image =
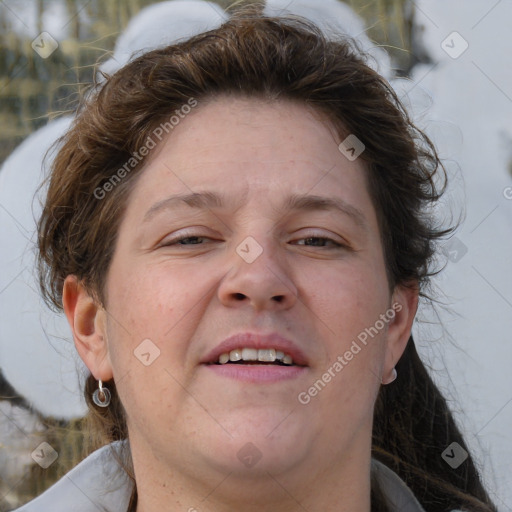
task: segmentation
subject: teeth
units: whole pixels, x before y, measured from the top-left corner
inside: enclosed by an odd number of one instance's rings
[[[293,360],[292,360],[291,356],[287,355],[285,355],[283,359],[283,363],[289,365],[293,364]]]
[[[242,359],[245,361],[257,361],[258,359],[258,351],[257,349],[249,348],[243,348],[242,351]]]
[[[232,350],[229,354],[229,358],[228,359],[234,362],[238,361],[242,359],[242,353],[241,349],[234,349],[236,350]]]
[[[221,364],[225,364],[229,362],[246,361],[250,361],[273,362],[278,361],[288,365],[292,365],[293,361],[292,357],[279,350],[276,350],[272,348],[266,349],[242,348],[237,348],[228,353],[224,353],[219,356],[218,363]]]
[[[275,349],[259,349],[258,352],[258,360],[264,362],[274,362],[276,359],[276,353]]]

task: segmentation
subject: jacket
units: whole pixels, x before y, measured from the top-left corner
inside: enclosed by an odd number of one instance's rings
[[[115,459],[110,448],[118,451],[126,441],[116,441],[97,450],[91,454],[71,470],[52,486],[33,500],[13,512],[70,512],[127,512],[133,485],[131,480]],[[371,470],[375,475],[391,509],[402,512],[425,512],[412,492],[397,474],[376,459],[371,460]]]

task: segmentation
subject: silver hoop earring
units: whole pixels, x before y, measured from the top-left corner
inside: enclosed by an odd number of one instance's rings
[[[381,382],[384,386],[385,385],[389,384],[395,381],[397,377],[397,372],[395,368],[393,367],[391,374],[391,378],[387,381],[385,383],[382,379]]]
[[[110,403],[111,399],[111,395],[109,389],[102,386],[102,382],[103,381],[99,380],[99,387],[93,392],[92,397],[93,401],[97,406],[102,407],[107,407]]]

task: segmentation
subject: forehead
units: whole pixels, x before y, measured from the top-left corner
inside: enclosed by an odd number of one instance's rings
[[[364,208],[371,207],[366,185],[365,165],[361,159],[350,161],[339,150],[340,137],[325,115],[304,104],[290,101],[269,101],[253,98],[220,97],[206,102],[200,102],[194,110],[184,117],[150,154],[133,195],[135,203],[163,200],[170,194],[187,194],[215,189],[234,200],[239,198],[238,206],[255,198],[261,203],[277,201],[293,194],[326,194],[352,200]]]
[[[183,120],[182,125],[186,125],[186,129],[178,130],[167,139],[170,145],[180,146],[184,143],[194,145],[197,156],[217,148],[223,147],[225,157],[236,156],[237,161],[245,156],[249,159],[257,154],[264,160],[275,160],[279,156],[292,160],[306,157],[321,162],[323,157],[318,151],[320,141],[323,146],[339,144],[335,130],[324,114],[303,103],[289,100],[265,100],[258,98],[234,97],[225,97],[221,96],[202,104],[187,118]]]

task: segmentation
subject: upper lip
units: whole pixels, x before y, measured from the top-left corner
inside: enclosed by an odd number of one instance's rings
[[[277,333],[264,334],[247,332],[241,332],[228,337],[207,354],[201,363],[217,363],[220,355],[224,353],[228,353],[232,350],[240,348],[253,348],[258,349],[273,348],[291,356],[295,365],[307,366],[307,360],[302,350],[292,341],[284,337]]]

